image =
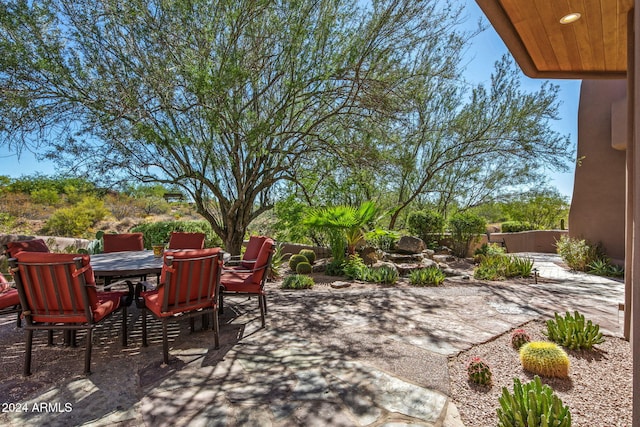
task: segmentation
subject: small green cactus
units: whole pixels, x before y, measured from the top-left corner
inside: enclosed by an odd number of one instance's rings
[[[535,341],[524,344],[520,350],[520,358],[522,366],[525,370],[542,376],[564,378],[568,377],[570,363],[566,352],[556,344],[550,342],[540,341]]]
[[[312,272],[312,268],[311,264],[305,261],[306,262],[301,262],[297,264],[296,269],[296,273],[299,274],[309,274]]]
[[[285,277],[281,286],[282,289],[307,289],[311,288],[315,285],[313,278],[309,276],[296,274]]]
[[[510,393],[506,387],[502,387],[502,395],[499,399],[500,406],[497,410],[498,422],[498,427],[556,426],[561,427],[571,427],[571,414],[569,408],[563,405],[562,401],[548,385],[543,385],[537,374],[532,381],[523,385],[518,378],[514,378],[513,394]]]
[[[476,384],[488,386],[492,385],[492,374],[489,365],[485,362],[479,357],[472,357],[467,367],[468,380]]]
[[[314,251],[310,249],[304,249],[300,250],[299,255],[303,255],[308,261],[309,264],[314,264],[314,263],[316,259],[316,255]]]
[[[529,336],[524,329],[518,329],[514,330],[511,336],[511,342],[514,349],[518,350],[525,344],[531,341]]]
[[[568,311],[564,318],[557,313],[554,314],[555,319],[547,320],[547,332],[545,334],[550,340],[555,342],[570,349],[591,349],[594,344],[600,344],[604,342],[604,338],[599,330],[599,325],[595,324],[590,320],[585,323],[585,317],[575,310],[573,317]]]
[[[294,271],[296,271],[297,265],[302,262],[308,262],[307,258],[303,255],[298,254],[296,255],[292,255],[289,260],[289,268]]]

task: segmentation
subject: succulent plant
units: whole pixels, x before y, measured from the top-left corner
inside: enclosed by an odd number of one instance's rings
[[[570,363],[566,352],[555,343],[543,341],[535,341],[524,344],[520,349],[520,358],[522,366],[525,370],[542,376],[564,378],[568,377]]]
[[[312,277],[304,275],[295,274],[291,275],[285,277],[281,286],[282,289],[308,289],[313,287],[315,283]]]
[[[531,341],[530,337],[526,332],[524,329],[518,329],[514,330],[511,336],[511,342],[513,347],[517,350],[518,350],[525,344]]]
[[[548,385],[543,385],[537,374],[531,382],[522,384],[518,378],[514,378],[513,394],[510,393],[506,387],[502,387],[502,394],[499,400],[500,406],[497,410],[498,422],[498,427],[520,427],[543,426],[571,427],[571,414],[569,408],[563,405],[562,401]]]
[[[575,310],[573,317],[568,311],[564,318],[556,312],[553,319],[547,321],[547,331],[545,334],[549,339],[561,345],[571,349],[591,349],[594,344],[600,344],[605,341],[599,329],[599,325],[595,324],[590,320],[585,323],[585,317]]]
[[[303,255],[308,261],[309,264],[314,264],[314,263],[316,259],[316,255],[314,251],[310,249],[304,249],[300,250],[299,255]]]
[[[312,271],[312,267],[310,263],[305,261],[297,264],[296,269],[296,273],[299,274],[310,274]]]
[[[289,260],[289,267],[291,270],[296,271],[297,265],[302,262],[308,262],[307,258],[303,255],[297,254],[296,255],[292,255]]]
[[[488,386],[492,384],[492,373],[488,364],[479,357],[472,357],[467,367],[468,380],[476,384]]]

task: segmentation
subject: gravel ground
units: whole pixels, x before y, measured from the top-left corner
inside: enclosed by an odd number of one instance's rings
[[[590,351],[567,351],[570,361],[569,379],[542,378],[543,382],[550,386],[570,409],[573,427],[599,427],[630,426],[632,422],[632,361],[630,343],[620,338],[605,336],[606,341],[596,346]],[[533,376],[522,369],[517,352],[511,346],[510,332],[488,342],[480,344],[449,359],[451,387],[451,395],[460,413],[466,427],[484,427],[497,424],[496,412],[503,386],[513,392],[513,378],[518,377],[524,382],[532,380]],[[467,381],[466,367],[470,358],[478,355],[490,365],[493,376],[493,384],[491,388],[477,386]],[[546,340],[541,331],[546,329],[542,321],[534,321],[522,326],[533,340]]]

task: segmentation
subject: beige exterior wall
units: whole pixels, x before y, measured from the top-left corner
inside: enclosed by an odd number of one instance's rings
[[[625,151],[613,149],[614,144],[620,149],[619,134],[626,134],[626,114],[620,114],[620,105],[626,97],[626,80],[583,80],[581,87],[578,120],[578,140],[577,157],[579,161],[575,171],[575,181],[569,219],[569,232],[572,237],[584,238],[594,244],[600,243],[608,256],[618,263],[623,263],[625,252],[625,200],[626,168]]]

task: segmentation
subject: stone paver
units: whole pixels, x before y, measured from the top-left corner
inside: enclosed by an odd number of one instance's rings
[[[91,377],[58,378],[51,386],[22,401],[29,410],[0,414],[0,424],[13,426],[36,425],[67,426],[71,425],[272,426],[462,426],[459,413],[449,398],[447,358],[531,320],[552,315],[554,311],[579,310],[611,334],[620,335],[617,303],[623,300],[624,285],[618,281],[568,272],[558,266],[559,258],[550,255],[528,254],[534,258],[542,280],[536,285],[497,283],[437,288],[334,289],[327,287],[304,292],[270,290],[267,329],[260,326],[256,300],[229,299],[222,323],[221,349],[214,349],[208,332],[189,334],[187,325],[171,330],[175,340],[171,347],[172,364],[161,366],[161,342],[156,333],[149,348],[140,348],[139,313],[131,312],[131,345],[124,351],[117,346],[117,324],[108,330],[98,330],[97,337],[109,332],[107,338],[97,338]],[[12,319],[0,323],[3,364],[9,363],[21,372],[23,334],[15,329]],[[80,373],[82,348],[61,351],[60,358],[76,364]],[[71,404],[72,410],[33,411],[34,403]],[[40,373],[24,380],[30,383],[56,376],[55,368],[39,365]],[[0,387],[10,387],[22,377],[0,380]],[[34,352],[34,359],[50,349],[39,345]]]

